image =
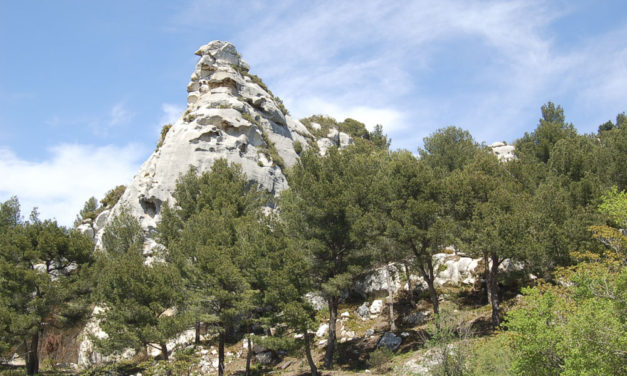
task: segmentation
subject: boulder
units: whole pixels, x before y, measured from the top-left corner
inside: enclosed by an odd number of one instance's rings
[[[362,305],[357,308],[356,312],[359,317],[363,320],[365,320],[369,317],[370,311],[369,306],[369,302],[364,302]]]
[[[390,350],[393,351],[397,350],[400,346],[402,342],[402,338],[398,336],[391,332],[386,332],[379,340],[377,344],[377,348],[380,348],[385,347]]]
[[[355,282],[352,288],[352,292],[363,299],[371,297],[383,297],[388,295],[388,276],[391,272],[392,288],[392,292],[397,292],[401,287],[400,268],[396,265],[390,265],[377,268],[369,272]]]
[[[305,293],[305,298],[313,307],[316,311],[319,311],[323,309],[327,306],[327,301],[321,295],[314,293],[307,293],[306,295]]]
[[[316,336],[319,337],[323,337],[327,335],[329,330],[329,325],[325,323],[325,324],[320,325],[320,326],[316,332]]]
[[[260,364],[265,365],[269,365],[273,363],[275,359],[274,354],[273,352],[268,350],[269,351],[265,351],[255,354],[255,360]]]
[[[402,318],[402,322],[411,325],[421,325],[425,323],[428,319],[430,314],[429,312],[414,312]]]
[[[95,235],[95,233],[94,229],[91,224],[92,223],[84,223],[76,227],[79,232],[87,236],[91,239],[94,239]]]
[[[507,145],[502,142],[495,142],[490,145],[493,153],[497,156],[499,160],[503,161],[507,161],[515,159],[516,157],[514,153],[515,149],[514,145]]]
[[[369,311],[370,314],[373,315],[378,315],[382,312],[383,306],[383,301],[379,299],[375,300],[374,300],[370,306]]]

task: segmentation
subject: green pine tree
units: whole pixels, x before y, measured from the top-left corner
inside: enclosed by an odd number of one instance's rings
[[[91,254],[93,247],[92,241],[76,231],[70,231],[57,225],[55,221],[39,219],[35,209],[31,215],[29,221],[23,222],[20,215],[19,202],[15,197],[0,205],[0,301],[3,305],[0,309],[0,349],[5,349],[24,344],[26,371],[29,376],[39,372],[38,342],[45,326],[52,325],[60,327],[72,323],[86,311],[84,298],[89,289],[85,290],[85,281],[88,277],[88,269],[93,260]]]

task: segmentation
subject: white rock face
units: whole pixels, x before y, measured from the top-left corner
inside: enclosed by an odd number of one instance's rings
[[[319,311],[323,309],[327,306],[327,302],[322,295],[315,293],[306,293],[304,297],[313,307],[316,311]]]
[[[457,255],[452,255],[444,253],[441,253],[434,255],[434,270],[443,269],[438,274],[433,283],[437,286],[442,286],[447,284],[456,285],[462,284],[471,285],[475,283],[477,275],[483,271],[477,269],[480,259],[473,259],[469,257],[461,257]]]
[[[99,339],[106,338],[107,334],[100,328],[99,324],[100,320],[96,316],[103,312],[103,308],[99,306],[96,306],[93,311],[91,317],[87,323],[80,336],[81,339],[79,345],[78,366],[82,368],[87,368],[99,363],[117,359],[123,359],[132,357],[135,353],[131,350],[127,351],[118,357],[107,357],[96,351],[95,347],[90,337],[92,336]]]
[[[512,145],[507,145],[502,142],[495,142],[490,145],[493,152],[500,160],[504,161],[508,161],[516,158],[514,154],[515,147]]]
[[[338,131],[336,128],[331,128],[328,133],[326,137],[321,138],[316,141],[320,154],[320,155],[324,156],[330,147],[337,147],[341,149],[355,143],[351,136],[343,132]],[[314,124],[320,127],[320,125],[316,123],[312,123],[312,127]]]
[[[370,306],[369,310],[371,315],[378,315],[382,312],[383,306],[383,301],[379,299],[375,300],[374,300]]]
[[[316,336],[319,337],[323,337],[327,335],[329,329],[329,325],[325,323],[320,326],[316,332]]]
[[[293,147],[295,140],[307,147],[307,137],[313,137],[300,122],[283,114],[272,96],[247,74],[249,67],[230,42],[214,41],[199,48],[196,54],[200,57],[188,85],[188,105],[186,110],[172,126],[159,149],[154,152],[142,166],[112,211],[113,216],[127,206],[149,236],[160,219],[161,207],[165,201],[174,202],[172,195],[178,177],[193,166],[200,172],[208,171],[217,159],[224,158],[231,162],[240,164],[246,176],[274,195],[287,187],[287,182],[281,167],[270,156],[269,149],[274,147],[288,168],[297,162],[298,156]]]
[[[388,274],[391,274],[392,290],[396,292],[401,289],[402,285],[401,280],[401,266],[398,264],[392,264],[388,266],[383,266],[375,269],[356,281],[352,289],[352,291],[363,298],[372,297],[382,297],[388,295]]]

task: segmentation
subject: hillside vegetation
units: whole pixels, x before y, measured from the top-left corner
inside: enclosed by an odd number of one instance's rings
[[[299,150],[300,161],[286,172],[289,188],[274,198],[249,181],[240,167],[221,158],[204,174],[192,168],[178,179],[173,196],[177,203],[163,203],[160,221],[153,235],[161,246],[148,263],[143,252],[146,239],[139,222],[122,207],[103,235],[103,251],[92,252],[92,240],[51,220],[41,221],[35,211],[24,221],[17,197],[0,205],[0,350],[5,360],[20,354],[26,367],[6,365],[3,374],[162,375],[238,374],[325,375],[373,374],[408,375],[626,375],[627,367],[627,115],[601,125],[597,134],[581,135],[566,121],[562,108],[550,102],[543,106],[538,126],[515,142],[515,159],[499,159],[487,145],[477,143],[469,132],[452,126],[434,131],[416,151],[392,150],[380,127],[369,133],[362,124],[350,118],[341,123],[321,115],[303,120],[305,126],[322,134],[339,125],[354,138],[354,144],[343,148],[332,147],[322,156],[315,147]],[[51,330],[67,331],[86,321],[93,310],[104,334],[90,338],[102,359],[99,365],[80,370],[56,361],[63,347]],[[393,290],[390,278],[384,302],[350,294],[356,282],[375,269],[387,271],[388,278],[400,269],[401,289]],[[478,262],[475,285],[440,284],[437,277],[448,265],[437,261],[444,255],[454,260],[467,256]],[[78,220],[94,219],[99,210],[96,199],[88,201]],[[101,204],[107,208],[122,195],[124,187],[117,187]]]

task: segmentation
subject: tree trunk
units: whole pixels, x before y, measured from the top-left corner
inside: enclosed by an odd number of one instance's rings
[[[490,295],[489,291],[490,291],[488,286],[489,284],[488,279],[490,274],[490,270],[489,255],[485,252],[483,253],[484,269],[484,277],[486,285],[486,295],[488,305],[490,302]]]
[[[311,376],[318,376],[318,373],[317,368],[311,354],[310,341],[310,335],[306,329],[304,332],[305,353],[311,372]]]
[[[393,291],[392,282],[393,284],[392,276],[392,272],[389,262],[387,268],[387,282],[388,298],[389,316],[389,330],[392,332],[396,331],[396,327],[395,323],[393,307],[394,300],[393,299]]]
[[[32,336],[30,342],[26,342],[26,352],[27,350],[26,359],[26,369],[27,375],[33,375],[39,373],[38,345],[39,341],[39,332],[38,332]]]
[[[437,291],[435,290],[434,281],[435,278],[433,268],[433,262],[432,257],[427,251],[428,247],[428,243],[424,243],[421,247],[420,252],[417,247],[412,243],[411,245],[416,259],[417,267],[420,273],[423,278],[427,283],[433,306],[433,311],[436,316],[439,314],[439,304]],[[427,269],[424,269],[426,265]]]
[[[434,315],[439,315],[439,297],[435,288],[434,281],[435,278],[433,270],[433,263],[431,258],[428,256],[423,259],[423,265],[419,265],[418,269],[423,278],[427,284],[433,306]],[[428,272],[424,267],[426,263]]]
[[[329,329],[327,346],[324,361],[324,365],[326,369],[331,369],[333,366],[333,357],[335,349],[336,341],[336,327],[338,298],[336,297],[328,297],[329,317]]]
[[[249,333],[247,337],[247,349],[248,349],[247,353],[246,366],[246,370],[245,372],[246,376],[250,376],[250,366],[252,358],[253,351],[252,346],[252,341]]]
[[[416,303],[414,302],[413,289],[410,272],[408,264],[404,262],[403,264],[407,280],[408,292],[409,298],[409,302],[412,307],[416,307]]]
[[[196,321],[195,324],[195,338],[194,342],[196,345],[200,344],[200,335],[201,323],[198,321]]]
[[[225,370],[225,354],[224,350],[225,342],[225,333],[221,332],[220,331],[219,338],[218,359],[219,360],[218,369],[218,375],[220,376],[224,376]]]
[[[160,345],[161,349],[162,357],[164,361],[168,361],[169,359],[169,357],[167,345],[166,343],[161,343]]]
[[[494,329],[498,327],[500,322],[499,311],[498,282],[497,277],[498,269],[500,262],[498,256],[492,255],[491,257],[492,265],[488,269],[488,274],[486,277],[487,292],[489,301],[492,307],[492,325]]]

